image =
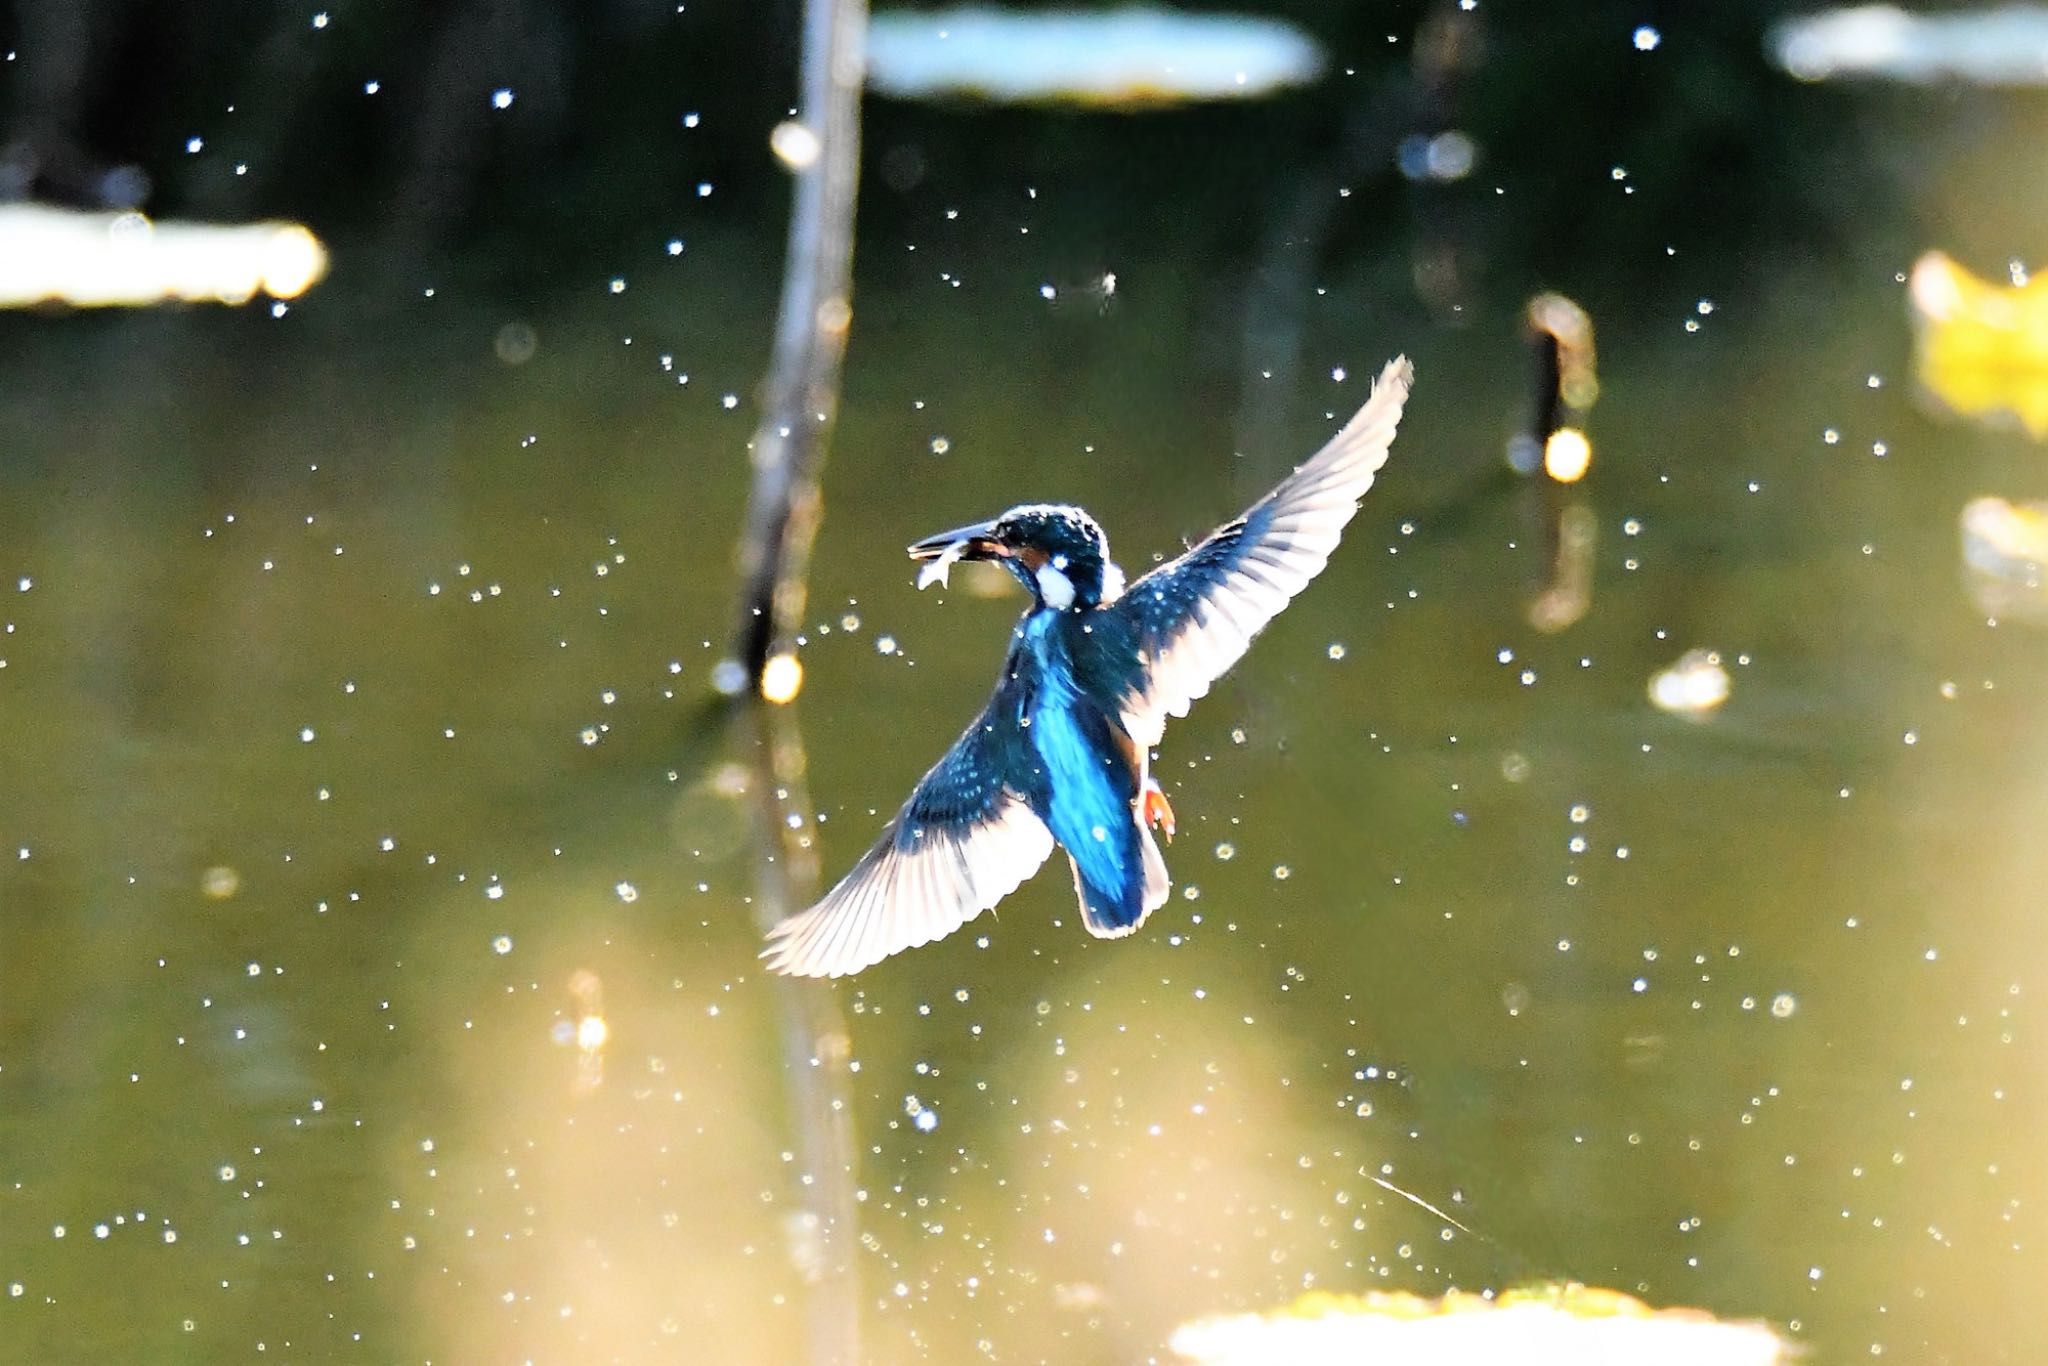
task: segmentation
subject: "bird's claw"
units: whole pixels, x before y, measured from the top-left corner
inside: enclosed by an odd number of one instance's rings
[[[1162,830],[1169,844],[1172,842],[1176,829],[1174,812],[1157,781],[1148,777],[1142,797],[1142,816],[1149,825]]]

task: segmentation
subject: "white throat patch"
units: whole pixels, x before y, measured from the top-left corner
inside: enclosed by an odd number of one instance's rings
[[[1075,599],[1076,593],[1073,583],[1066,573],[1051,560],[1036,568],[1035,576],[1041,598],[1049,607],[1063,611],[1071,607]]]

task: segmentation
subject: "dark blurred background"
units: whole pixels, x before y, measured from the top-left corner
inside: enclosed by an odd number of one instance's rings
[[[1332,251],[1371,253],[1403,240],[1418,214],[1456,229],[1503,288],[1590,272],[1615,292],[1658,286],[1670,277],[1634,247],[1661,240],[1759,255],[1827,251],[1852,236],[1902,168],[1886,148],[1886,114],[1860,113],[1847,97],[1801,88],[1767,65],[1761,35],[1789,6],[1317,4],[1262,6],[1313,35],[1331,56],[1333,76],[1303,94],[1130,117],[1054,108],[1000,109],[957,100],[940,110],[881,98],[869,101],[863,242],[892,244],[935,198],[964,207],[1045,177],[1098,181],[1119,191],[1064,210],[1088,221],[1107,252],[1158,242],[1163,231],[1193,264],[1251,254],[1305,176],[1340,170],[1355,192],[1332,225]],[[308,220],[337,245],[460,259],[469,271],[531,287],[612,267],[676,231],[748,223],[780,206],[784,187],[760,153],[793,101],[797,14],[790,4],[500,0],[408,6],[72,0],[16,4],[0,40],[17,55],[6,75],[8,163],[45,198],[98,200],[110,171],[155,214],[219,219],[264,215]],[[1463,128],[1482,152],[1476,173],[1450,188],[1404,189],[1391,150],[1403,135]],[[1632,197],[1589,206],[1614,166],[1628,168]],[[1673,36],[1651,55],[1631,50],[1629,35],[1644,25]],[[876,251],[862,264],[887,271],[894,256]],[[489,100],[501,88],[517,95],[501,112]]]

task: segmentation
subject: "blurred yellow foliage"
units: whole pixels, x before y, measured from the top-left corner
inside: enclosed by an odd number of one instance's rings
[[[1397,1292],[1370,1292],[1360,1295],[1310,1294],[1271,1314],[1219,1316],[1187,1324],[1175,1332],[1170,1345],[1184,1360],[1226,1366],[1258,1362],[1329,1363],[1372,1362],[1384,1366],[1426,1362],[1434,1366],[1571,1363],[1575,1366],[1653,1362],[1668,1366],[1770,1366],[1790,1359],[1788,1347],[1770,1327],[1758,1322],[1724,1322],[1697,1308],[1657,1309],[1626,1293],[1569,1282],[1545,1282],[1492,1295],[1453,1291],[1438,1299]]]
[[[2006,285],[1980,279],[1942,252],[1932,250],[1918,259],[1909,278],[1908,293],[1917,336],[1915,365],[1918,379],[1940,402],[1961,415],[1981,419],[2010,414],[2036,439],[2048,437],[2048,278]]]

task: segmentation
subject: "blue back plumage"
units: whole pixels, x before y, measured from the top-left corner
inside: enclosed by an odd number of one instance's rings
[[[1025,620],[1020,661],[1035,675],[1028,703],[1026,736],[1041,765],[1050,792],[1041,816],[1074,862],[1084,918],[1097,933],[1125,931],[1145,918],[1143,836],[1131,813],[1137,785],[1119,735],[1100,708],[1078,686],[1052,612],[1038,611]]]

